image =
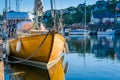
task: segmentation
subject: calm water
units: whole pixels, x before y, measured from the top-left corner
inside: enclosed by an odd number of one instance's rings
[[[62,66],[58,64],[59,68],[62,70],[58,72],[60,74],[54,76],[59,78],[60,75],[64,75],[65,79],[66,80],[120,80],[120,36],[114,37],[116,36],[100,36],[88,37],[90,36],[85,37],[81,36],[83,37],[76,37],[69,39],[67,39],[70,51],[70,53],[65,56],[65,62],[68,62],[68,65],[67,72],[65,73],[62,72],[63,68]],[[51,76],[57,73],[58,68],[54,67],[53,68],[53,69],[48,70],[44,70],[42,69],[29,66],[23,65],[10,64],[6,64],[5,69],[5,80],[10,80],[11,76],[10,78],[11,73],[18,72],[25,72],[22,74],[25,74],[25,80],[50,80],[50,79],[52,80]],[[19,80],[21,80],[21,77],[19,77]],[[64,80],[64,78],[59,79],[62,80]]]

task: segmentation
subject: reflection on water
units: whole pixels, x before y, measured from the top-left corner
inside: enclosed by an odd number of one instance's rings
[[[90,38],[86,37],[85,39],[85,37],[81,39],[82,38],[76,37],[78,38],[72,38],[68,41],[69,45],[70,53],[82,53],[80,54],[85,53],[89,53],[93,54],[97,57],[102,58],[108,58],[108,57],[112,59],[117,57],[119,60],[120,54],[120,38],[118,35],[117,37],[111,36],[94,36],[92,37],[88,37]]]
[[[65,61],[68,62],[68,69],[66,74],[64,74],[64,69],[61,62],[59,62],[48,70],[46,70],[38,68],[22,65],[14,64],[12,65],[13,64],[8,65],[6,69],[11,69],[10,71],[11,73],[18,72],[22,73],[24,75],[19,75],[24,77],[16,77],[20,80],[120,80],[120,36],[96,36],[88,37],[83,36],[77,37],[76,36],[68,39],[68,44],[70,52],[66,57],[65,55]],[[9,72],[5,71],[6,80],[10,80],[10,77],[9,79],[7,73]]]
[[[73,38],[69,40],[68,41],[69,45],[70,53],[67,57],[67,61],[69,62],[69,66],[68,73],[66,76],[66,80],[120,80],[120,62],[119,63],[120,55],[120,38],[118,35],[117,37],[113,36],[93,36],[91,37],[87,37],[83,39],[79,39],[79,37]]]
[[[69,44],[70,53],[86,53],[90,51],[90,47],[89,49],[90,45],[90,37],[88,36],[82,36],[78,37],[71,37],[68,42],[69,43],[68,46]]]
[[[65,80],[64,73],[64,69],[62,65],[62,61],[61,60],[53,66],[48,69],[48,70],[35,67],[23,65],[21,64],[8,64],[10,65],[6,64],[6,65],[7,68],[5,68],[10,70],[6,71],[6,77],[5,75],[6,79],[7,80]],[[12,71],[10,73],[7,71]]]

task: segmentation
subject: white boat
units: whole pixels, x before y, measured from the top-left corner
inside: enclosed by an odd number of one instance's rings
[[[84,41],[91,38],[90,37],[89,35],[73,35],[68,38],[71,40],[79,40]]]
[[[115,31],[111,29],[107,29],[106,31],[99,31],[98,30],[97,35],[114,35],[115,33]]]
[[[84,19],[85,17],[85,21],[84,24],[85,22],[84,27],[85,25],[84,29],[80,29],[70,30],[69,33],[70,38],[71,36],[75,36],[76,37],[78,35],[83,35],[84,36],[89,35],[89,32],[86,28],[86,0],[84,4],[85,4],[85,10],[84,15],[85,13]]]
[[[69,32],[69,36],[75,35],[73,36],[78,35],[88,35],[90,33],[85,29],[76,29],[74,30],[70,30]]]

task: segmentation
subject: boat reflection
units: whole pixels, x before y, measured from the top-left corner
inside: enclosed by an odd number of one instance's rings
[[[90,54],[94,54],[96,58],[108,58],[113,60],[116,59],[120,60],[120,36],[109,36],[105,35],[107,36],[91,36],[90,38],[76,39],[70,39],[68,42],[70,53],[77,53],[81,54],[85,53],[85,54],[89,53]]]
[[[88,49],[91,49],[87,47],[91,47],[89,46],[90,44],[90,36],[77,36],[79,37],[74,37],[70,38],[69,42],[68,40],[69,45],[68,43],[69,47],[70,53],[81,53],[90,52],[90,50]]]
[[[15,77],[11,77],[14,79],[12,80],[16,79],[14,80],[65,80],[65,76],[64,69],[62,64],[62,60],[61,60],[58,62],[50,68],[48,70],[35,67],[31,66],[28,66],[20,64],[17,64],[13,65],[15,64],[10,64],[10,66],[12,70],[13,71],[14,71],[12,75],[13,76]],[[68,65],[67,63],[66,67]]]
[[[94,53],[96,57],[101,58],[109,58],[114,59],[115,50],[114,46],[115,48],[115,43],[114,39],[115,41],[114,36],[99,36],[96,40],[95,38],[93,39],[92,40],[92,44],[91,42],[92,46],[91,45],[92,49],[92,53]]]
[[[90,39],[90,36],[88,35],[73,35],[69,37],[71,41],[72,40],[83,40]]]

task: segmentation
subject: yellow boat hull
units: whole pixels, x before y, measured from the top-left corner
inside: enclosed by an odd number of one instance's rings
[[[9,40],[10,52],[10,56],[16,57],[24,59],[27,59],[29,56],[30,58],[29,60],[40,62],[48,63],[49,62],[58,58],[62,52],[64,48],[65,44],[65,40],[64,37],[59,34],[55,33],[54,34],[42,35],[36,35],[27,37],[19,38],[13,40]],[[22,41],[21,42],[21,47],[19,52],[17,53],[16,49],[18,40]],[[33,57],[30,57],[31,55]]]

